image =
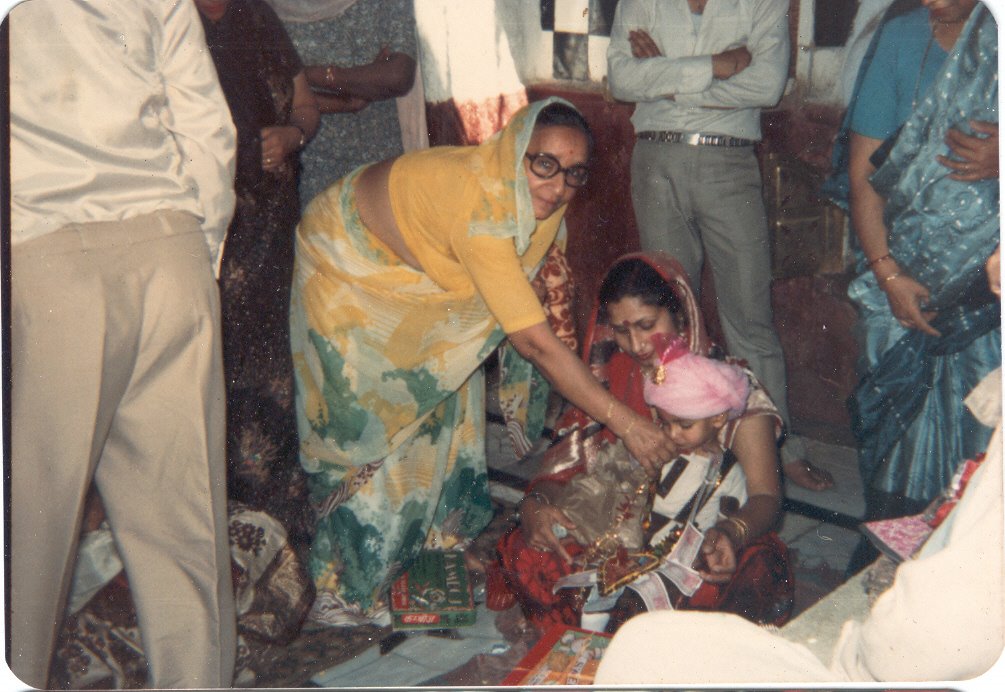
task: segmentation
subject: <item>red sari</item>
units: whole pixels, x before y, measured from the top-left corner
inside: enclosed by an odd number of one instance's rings
[[[668,591],[676,609],[713,610],[737,613],[757,623],[783,624],[791,614],[794,598],[794,583],[785,546],[773,531],[753,540],[737,557],[738,567],[731,582],[723,584],[704,583],[689,599],[669,584]],[[519,602],[526,616],[541,632],[558,623],[578,626],[585,593],[575,589],[561,589],[557,595],[551,590],[557,580],[575,570],[555,553],[534,550],[527,545],[519,525],[502,537],[497,546],[499,562],[489,573],[489,606],[502,609]],[[570,409],[557,426],[560,440],[546,455],[539,475],[531,482],[529,490],[542,481],[563,484],[588,471],[597,449],[620,444],[612,432],[604,427],[591,435],[597,424],[579,409]],[[583,347],[583,357],[597,377],[606,384],[613,395],[647,418],[651,412],[643,397],[644,376],[638,364],[627,355],[616,351],[609,327],[597,321],[599,306],[595,303]],[[697,303],[684,273],[676,261],[663,253],[638,253],[621,258],[641,258],[660,273],[680,299],[688,323],[684,334],[693,352],[708,354],[710,346]],[[773,404],[755,380],[744,416],[728,423],[718,438],[725,449],[729,449],[740,421],[752,416],[771,415],[778,435],[782,423]],[[632,615],[645,610],[640,598],[628,588],[611,611],[610,631]],[[585,549],[570,539],[565,547],[573,558]]]

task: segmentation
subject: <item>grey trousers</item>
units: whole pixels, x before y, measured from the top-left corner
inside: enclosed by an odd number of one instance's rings
[[[746,360],[777,406],[785,425],[789,427],[785,365],[781,346],[773,324],[770,289],[770,245],[758,163],[752,147],[715,147],[639,140],[635,144],[631,168],[631,189],[642,249],[664,251],[678,259],[688,274],[696,293],[699,289],[703,262],[708,259],[715,286],[718,312],[729,354]],[[800,440],[783,446],[783,460],[787,462],[805,456]]]
[[[10,651],[12,671],[31,686],[45,687],[56,633],[62,622],[76,551],[85,495],[92,478],[102,498],[135,602],[152,687],[229,687],[236,653],[236,630],[227,533],[224,442],[225,414],[218,293],[203,232],[193,215],[163,211],[121,222],[72,225],[12,248],[12,390]]]

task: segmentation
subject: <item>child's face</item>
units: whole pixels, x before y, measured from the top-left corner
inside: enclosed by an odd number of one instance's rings
[[[700,448],[710,446],[727,420],[727,413],[722,413],[711,417],[695,420],[684,419],[674,416],[663,410],[657,409],[658,414],[662,422],[662,426],[667,432],[680,453],[688,453]]]
[[[675,337],[678,333],[669,311],[666,308],[644,304],[638,297],[628,296],[607,306],[608,320],[618,347],[641,365],[647,367],[652,366],[656,357],[655,347],[650,337],[657,334],[664,334]]]

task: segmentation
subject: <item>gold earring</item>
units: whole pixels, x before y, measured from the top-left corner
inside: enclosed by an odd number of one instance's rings
[[[652,376],[652,380],[655,385],[662,385],[666,378],[666,371],[665,366],[661,364],[655,370]]]

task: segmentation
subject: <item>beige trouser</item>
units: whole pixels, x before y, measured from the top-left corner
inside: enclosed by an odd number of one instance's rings
[[[236,645],[235,618],[227,537],[224,444],[224,395],[221,360],[218,294],[204,237],[195,217],[177,212],[161,212],[122,222],[73,225],[12,248],[12,387],[10,661],[13,672],[29,685],[45,687],[55,634],[62,622],[80,528],[83,502],[92,477],[101,495],[130,584],[149,668],[149,684],[158,687],[214,687],[231,685]]]
[[[776,405],[786,428],[790,428],[784,355],[774,324],[771,303],[771,263],[768,225],[763,202],[760,170],[753,147],[695,146],[683,143],[665,143],[640,140],[634,146],[631,168],[632,197],[643,250],[663,250],[677,259],[686,271],[696,293],[700,291],[702,266],[706,260],[710,263],[715,289],[718,314],[729,353],[746,361]],[[805,458],[806,451],[802,439],[789,437],[782,449],[783,463]]]

